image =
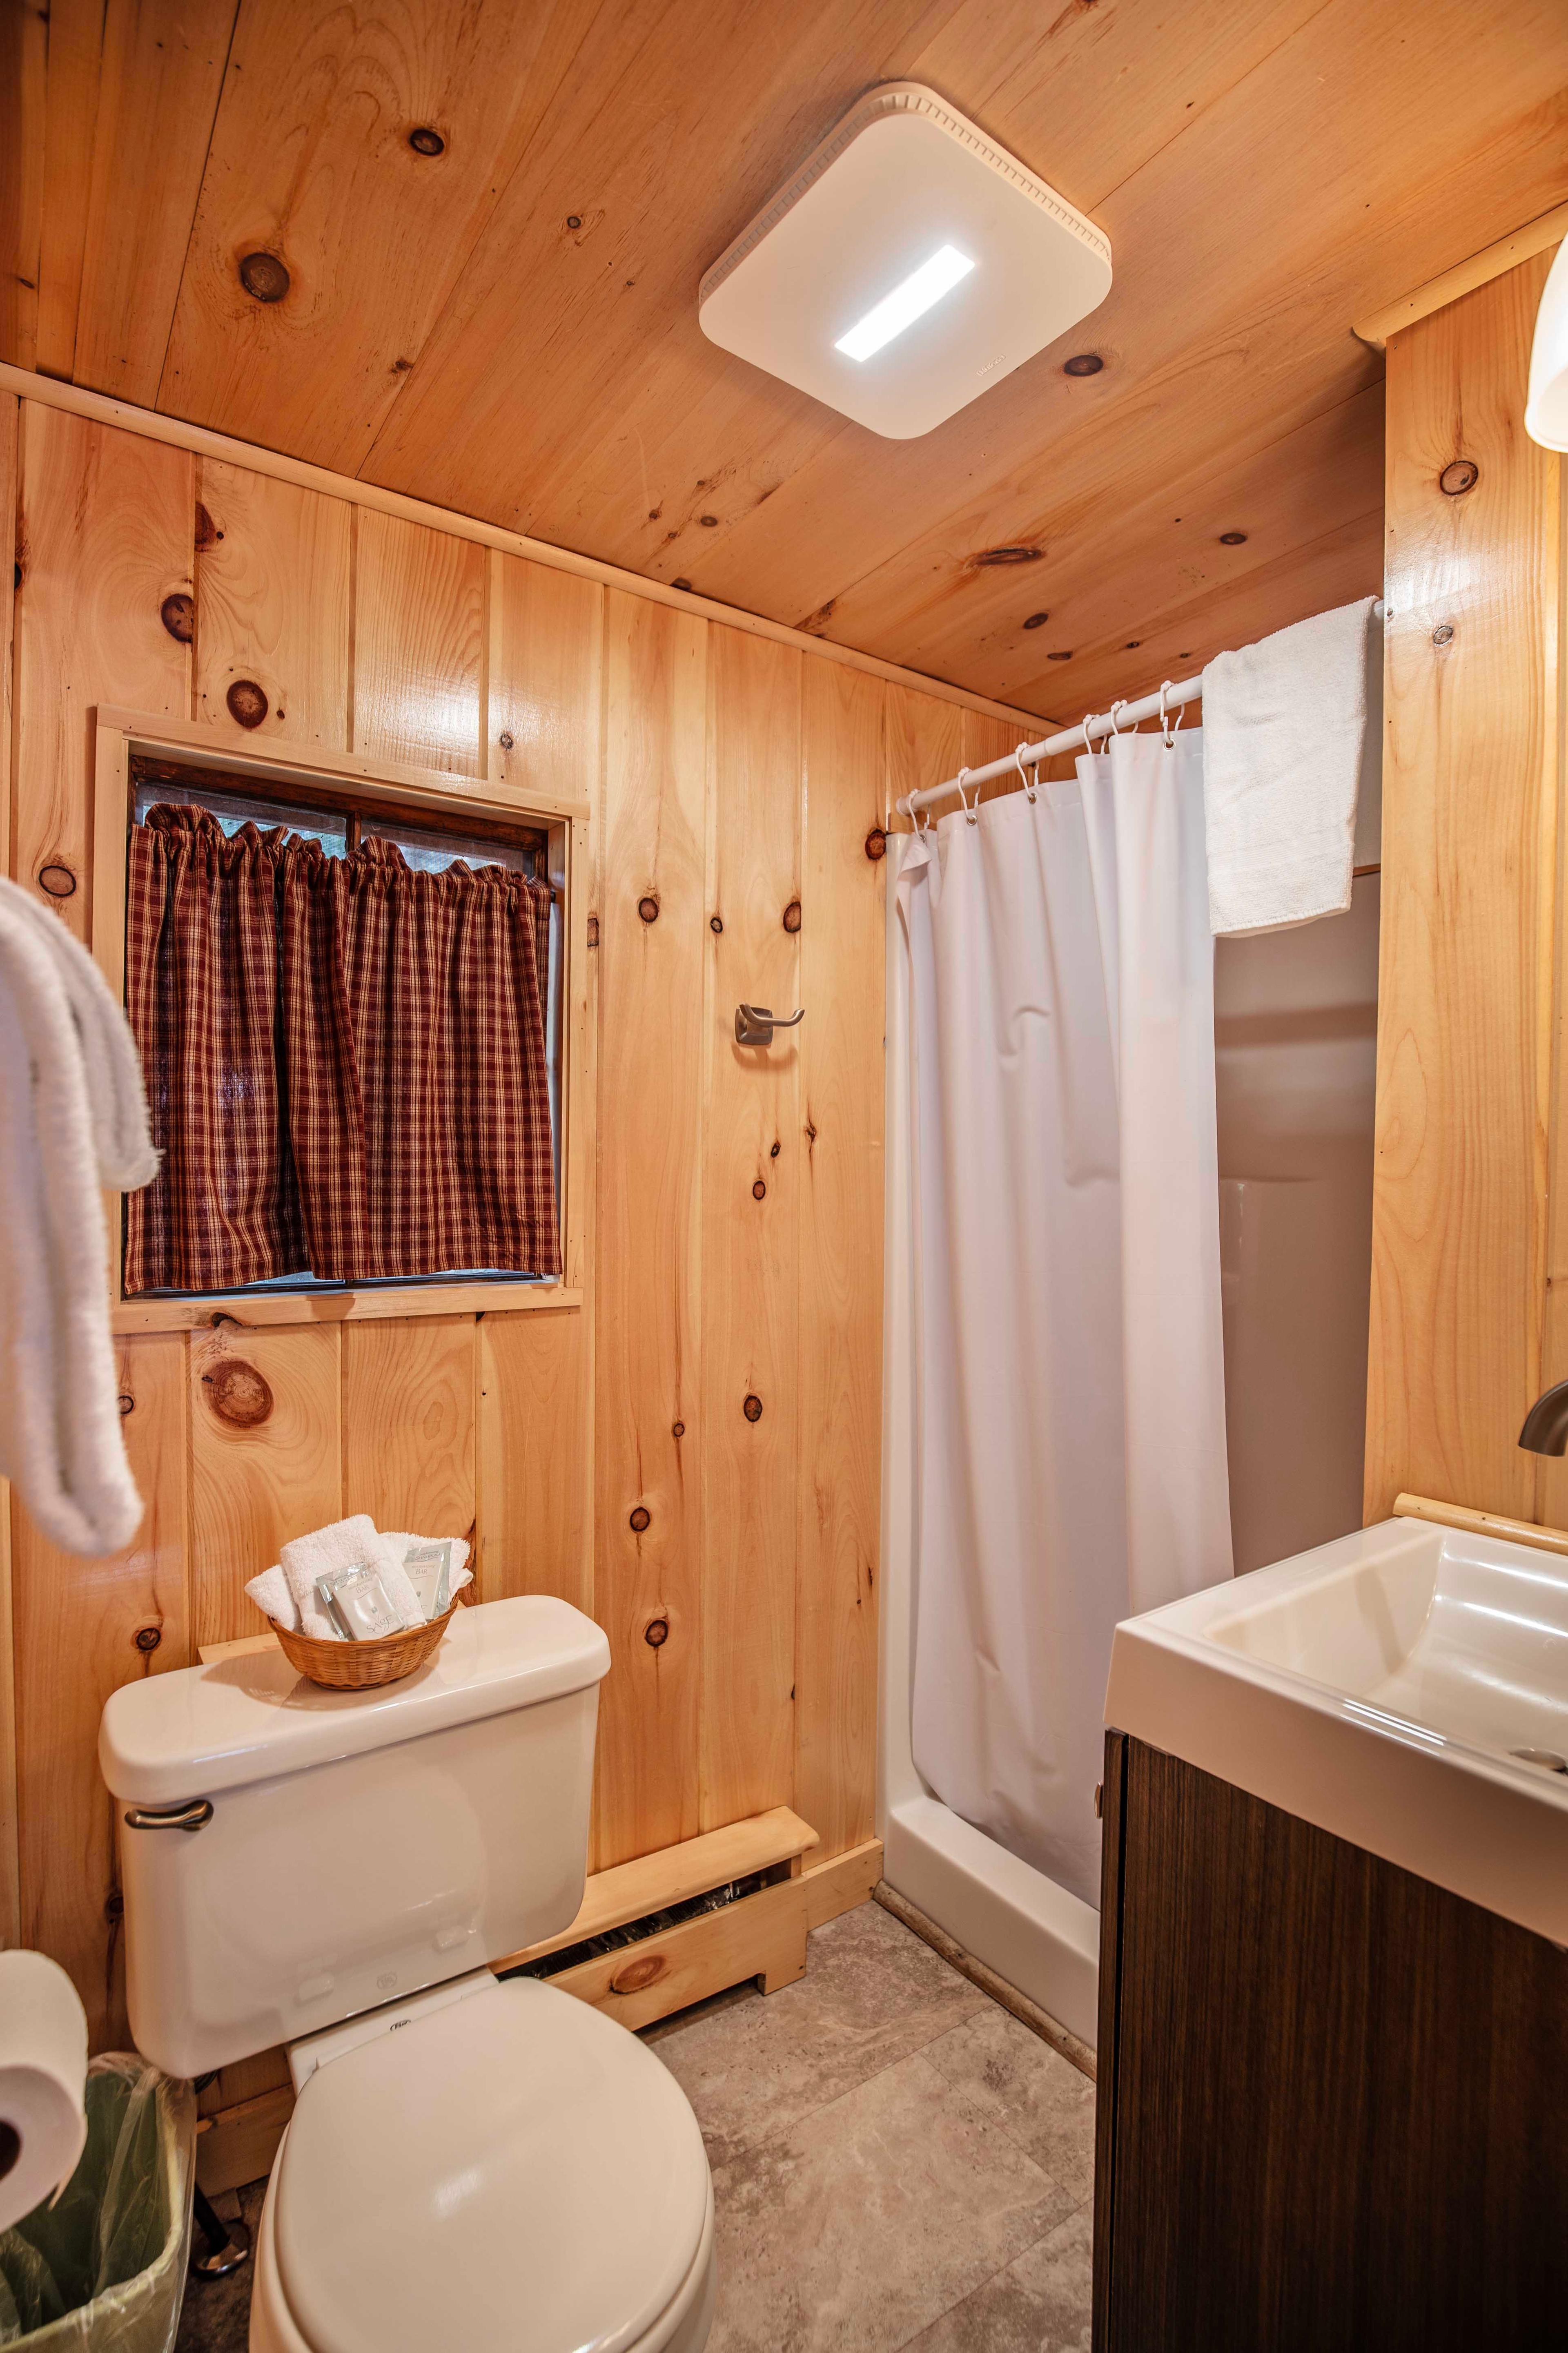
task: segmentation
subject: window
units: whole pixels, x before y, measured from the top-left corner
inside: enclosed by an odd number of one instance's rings
[[[162,1170],[153,1186],[126,1200],[123,1287],[127,1297],[559,1276],[561,913],[546,875],[548,835],[464,807],[447,814],[261,776],[258,781],[135,755],[127,890],[126,1001],[142,1057]]]

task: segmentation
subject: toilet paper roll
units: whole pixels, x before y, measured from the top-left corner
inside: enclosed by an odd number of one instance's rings
[[[87,2066],[87,2021],[81,2002],[65,1971],[47,1957],[27,1950],[0,1953],[0,2229],[8,2228],[49,2197],[73,2173],[87,2138],[84,2092]]]

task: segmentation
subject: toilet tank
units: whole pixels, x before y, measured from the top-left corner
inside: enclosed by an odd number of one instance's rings
[[[100,1725],[100,1765],[115,1804],[124,1903],[130,2020],[139,2050],[172,2074],[191,2077],[470,1970],[568,1927],[584,1895],[598,1683],[609,1667],[608,1642],[599,1627],[561,1599],[535,1595],[458,1609],[430,1664],[399,1683],[367,1692],[330,1692],[300,1678],[278,1651],[150,1677],[112,1694]],[[198,1827],[144,1826],[146,1815],[176,1810],[200,1817]]]

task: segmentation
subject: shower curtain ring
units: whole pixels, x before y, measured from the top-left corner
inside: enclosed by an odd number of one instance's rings
[[[1084,750],[1086,754],[1092,754],[1094,748],[1091,731],[1100,723],[1094,713],[1087,713],[1082,723],[1082,731],[1084,741]]]
[[[1115,736],[1121,732],[1117,713],[1128,707],[1129,699],[1123,698],[1113,702],[1109,715],[1110,733]]]
[[[978,787],[973,805],[965,797],[964,787],[971,773],[966,765],[961,770],[957,782],[957,788],[964,811],[966,821],[970,826],[978,822]]]
[[[1167,710],[1166,694],[1174,682],[1167,680],[1161,685],[1159,720],[1165,748],[1173,749],[1175,734],[1181,726],[1184,705],[1177,705],[1173,725]]]
[[[1037,761],[1032,782],[1026,770],[1023,756],[1024,746],[1021,744],[1016,748],[1013,757],[1020,776],[1026,797],[1033,804],[1037,797],[1038,775],[1038,765]]]

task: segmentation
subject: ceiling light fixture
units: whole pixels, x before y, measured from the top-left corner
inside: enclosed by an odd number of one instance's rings
[[[910,326],[974,269],[974,262],[948,243],[941,248],[835,343],[835,348],[859,364],[867,360]]]
[[[699,322],[710,340],[887,438],[910,438],[930,430],[1074,326],[1104,300],[1111,282],[1110,247],[1094,225],[929,89],[905,82],[868,92],[705,275],[699,291]]]

